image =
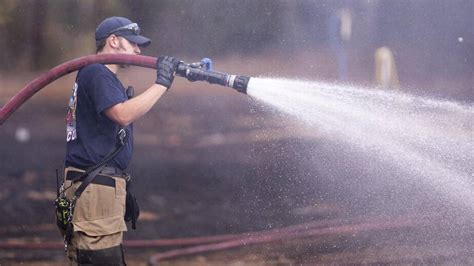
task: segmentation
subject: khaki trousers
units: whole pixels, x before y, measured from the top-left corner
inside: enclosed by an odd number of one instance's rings
[[[121,245],[123,238],[123,233],[127,228],[124,220],[126,192],[126,183],[125,178],[107,175],[100,173],[115,180],[115,187],[91,183],[87,187],[77,201],[73,216],[74,231],[71,243],[68,248],[68,257],[72,265],[77,265],[77,250],[96,250],[105,249]],[[66,188],[72,184],[70,188],[66,190],[66,197],[71,199],[76,189],[80,186],[81,182],[77,182],[73,184],[70,180],[65,180],[64,184]],[[84,172],[83,170],[68,166],[65,170],[65,178],[69,171]]]

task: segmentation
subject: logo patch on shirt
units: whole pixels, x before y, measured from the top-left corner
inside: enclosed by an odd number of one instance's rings
[[[77,96],[77,92],[78,84],[74,83],[71,96],[70,97],[67,112],[67,120],[66,118],[67,124],[66,130],[67,134],[67,142],[74,140],[77,138],[76,125],[76,116]]]

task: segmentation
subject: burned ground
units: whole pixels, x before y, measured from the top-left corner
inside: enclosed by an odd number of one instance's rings
[[[346,234],[330,234],[319,237],[288,240],[171,260],[168,264],[216,264],[239,262],[248,264],[337,263],[472,263],[474,259],[469,251],[473,244],[472,224],[461,215],[462,211],[440,201],[436,205],[436,196],[428,197],[420,193],[419,184],[397,184],[390,173],[386,177],[387,182],[377,184],[371,181],[370,167],[359,161],[357,152],[322,138],[317,129],[305,127],[293,118],[281,114],[244,95],[220,87],[178,82],[175,88],[162,99],[147,116],[136,123],[134,158],[129,169],[134,179],[134,186],[142,212],[137,231],[127,232],[126,240],[174,238],[237,233],[272,229],[310,221],[341,219],[348,222],[359,219],[368,220],[372,217],[383,217],[388,221],[395,217],[407,217],[417,226]],[[17,111],[0,129],[1,148],[0,159],[1,201],[0,238],[3,243],[37,243],[61,240],[54,225],[52,202],[55,197],[56,184],[54,170],[61,167],[65,149],[65,108],[67,93],[58,96],[47,94],[35,98]],[[25,265],[64,264],[63,250],[46,250],[26,251],[15,249],[2,249],[0,253],[0,262],[7,264],[21,263]],[[130,249],[127,253],[133,264],[145,264],[150,255],[163,249]],[[14,137],[20,127],[28,129],[32,137],[24,143]],[[410,204],[400,205],[401,199]]]

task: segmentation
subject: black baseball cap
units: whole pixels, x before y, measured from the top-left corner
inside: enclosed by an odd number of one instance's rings
[[[140,35],[140,28],[137,23],[135,23],[128,19],[127,18],[114,16],[115,17],[110,17],[104,20],[98,25],[96,29],[95,36],[96,42],[106,38],[112,34],[123,37],[129,41],[137,44],[142,47],[146,47],[151,43],[150,39]]]

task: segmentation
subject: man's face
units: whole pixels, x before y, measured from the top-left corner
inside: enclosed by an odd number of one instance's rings
[[[119,36],[117,36],[118,42],[119,40],[118,47],[118,51],[119,49],[120,53],[129,54],[134,54],[138,55],[142,52],[141,51],[139,47],[136,43],[131,42],[124,38]]]
[[[133,54],[138,55],[142,52],[141,51],[139,47],[136,43],[131,42],[124,38],[119,36],[115,36],[117,43],[115,50],[117,54]],[[129,66],[127,65],[119,65],[120,68],[126,68]]]

